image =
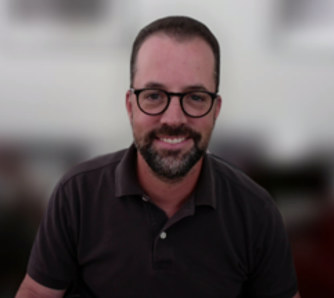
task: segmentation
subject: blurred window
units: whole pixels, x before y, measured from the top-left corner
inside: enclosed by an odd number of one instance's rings
[[[12,16],[21,20],[25,20],[30,19],[34,20],[39,19],[51,19],[49,18],[60,20],[62,21],[67,20],[72,21],[70,20],[85,19],[83,20],[100,18],[100,17],[104,10],[104,4],[107,2],[103,0],[10,0],[8,2]]]
[[[282,10],[282,19],[288,24],[304,24],[305,26],[315,24],[328,24],[334,22],[334,1],[330,0],[284,0]]]
[[[334,27],[334,0],[284,0],[279,2],[278,2],[275,13],[277,18],[277,27],[274,36],[278,33],[278,35],[281,40],[282,45],[288,46],[289,48],[304,52],[305,49],[316,50],[327,50],[330,54],[334,46],[334,37],[333,33]]]

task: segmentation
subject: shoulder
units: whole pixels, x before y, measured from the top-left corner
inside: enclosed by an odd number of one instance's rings
[[[232,238],[236,237],[236,241],[241,246],[239,236],[243,234],[243,239],[248,243],[246,247],[261,245],[268,239],[273,232],[282,242],[286,243],[284,221],[276,203],[272,197],[268,192],[239,169],[229,164],[217,156],[210,154],[209,158],[214,178],[217,209],[220,212],[223,222],[230,227],[230,231],[232,231]]]
[[[108,202],[115,201],[107,198],[113,198],[115,193],[115,184],[116,170],[127,150],[121,150],[119,151],[90,159],[75,166],[66,172],[54,188],[48,203],[48,208],[49,212],[60,212],[64,216],[71,217],[84,207],[87,212],[94,205],[99,206],[97,202]]]
[[[216,178],[220,180],[224,181],[225,184],[229,184],[229,186],[237,188],[241,193],[253,194],[263,196],[268,196],[268,192],[262,187],[253,180],[246,174],[238,168],[230,164],[216,155],[209,153],[208,158],[210,162]]]
[[[106,172],[110,174],[115,171],[115,169],[122,159],[127,150],[128,149],[124,149],[115,152],[96,157],[89,160],[83,162],[73,167],[65,173],[61,180],[59,184],[63,185],[69,182],[69,181],[91,176],[95,177],[100,175],[106,173]]]
[[[266,209],[266,213],[279,213],[275,202],[270,194],[261,186],[253,180],[241,170],[215,155],[210,153],[208,157],[214,177],[215,182],[216,194],[224,201],[230,205],[234,205],[238,209],[248,213],[257,214],[262,214]]]

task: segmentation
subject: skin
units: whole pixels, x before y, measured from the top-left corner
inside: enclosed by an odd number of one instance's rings
[[[197,90],[215,91],[214,68],[214,55],[208,44],[203,40],[197,37],[181,41],[163,34],[155,34],[147,39],[143,44],[138,53],[133,87],[137,89],[155,87],[171,92],[182,92]],[[178,97],[173,97],[168,108],[163,114],[155,116],[149,116],[140,111],[137,105],[135,95],[128,91],[126,95],[126,105],[136,143],[143,144],[146,136],[154,129],[158,129],[164,125],[172,127],[177,127],[184,125],[201,135],[201,139],[198,145],[203,148],[207,148],[212,131],[221,106],[221,97],[217,98],[210,113],[201,118],[192,118],[185,115],[182,111]],[[170,217],[176,213],[184,201],[189,197],[197,182],[201,169],[203,158],[198,161],[183,178],[169,180],[159,176],[153,171],[138,151],[137,162],[137,172],[140,184],[153,201]],[[177,152],[176,161],[189,152],[194,145],[194,140],[186,135],[174,136],[158,134],[152,145],[156,151],[162,155],[168,150]],[[165,138],[170,139],[184,138],[180,143],[172,144],[164,141]]]
[[[18,298],[59,298],[64,296],[65,290],[57,290],[46,287],[38,283],[34,280],[27,274],[26,275],[15,297]]]

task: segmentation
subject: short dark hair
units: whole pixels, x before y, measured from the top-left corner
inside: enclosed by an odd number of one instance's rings
[[[216,38],[210,30],[202,23],[192,18],[184,16],[169,16],[156,20],[149,24],[140,31],[134,41],[132,48],[130,64],[130,83],[133,88],[133,82],[136,70],[135,67],[138,52],[141,46],[147,38],[156,33],[162,33],[180,40],[196,37],[199,37],[208,43],[213,52],[215,60],[214,76],[216,85],[216,92],[218,92],[220,75],[220,50],[218,42]]]

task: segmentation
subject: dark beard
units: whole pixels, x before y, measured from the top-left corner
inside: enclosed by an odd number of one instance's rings
[[[201,135],[200,134],[185,126],[171,127],[167,125],[163,125],[162,127],[149,133],[142,144],[136,144],[137,148],[147,163],[156,175],[163,179],[171,181],[172,180],[178,180],[186,175],[190,170],[200,159],[204,154],[207,148],[200,148],[199,143],[201,139]],[[188,153],[181,154],[181,150],[165,150],[158,152],[153,147],[153,142],[157,137],[158,134],[174,137],[181,136],[186,136],[193,139],[194,145]]]

